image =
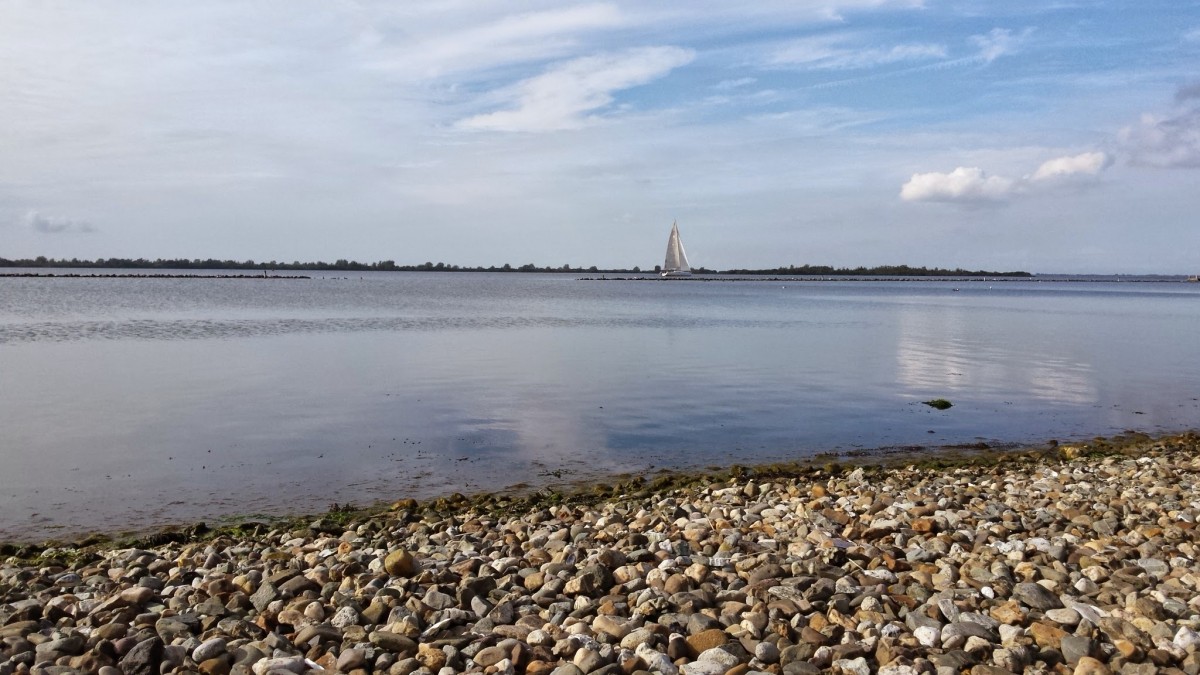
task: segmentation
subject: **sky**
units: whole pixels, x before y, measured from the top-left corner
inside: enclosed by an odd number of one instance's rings
[[[710,269],[901,264],[1052,273],[1200,273],[1200,3],[1171,0],[842,0],[639,2],[352,1],[0,0],[0,257],[113,257],[444,262],[448,264],[629,267],[661,264],[671,223],[677,221],[692,264]]]

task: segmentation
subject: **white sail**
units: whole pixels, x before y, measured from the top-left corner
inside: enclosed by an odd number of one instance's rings
[[[679,235],[677,223],[674,223],[669,237],[662,275],[682,276],[691,275],[690,267]]]

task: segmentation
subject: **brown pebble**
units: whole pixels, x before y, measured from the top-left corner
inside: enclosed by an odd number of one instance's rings
[[[688,645],[690,654],[694,658],[708,649],[718,647],[727,643],[729,638],[728,634],[722,630],[714,628],[702,631],[699,633],[686,637],[686,641]]]
[[[1029,626],[1029,630],[1038,646],[1044,649],[1060,649],[1063,637],[1067,635],[1065,631],[1055,625],[1045,622],[1038,621]]]
[[[1080,659],[1073,671],[1074,675],[1111,675],[1110,669],[1097,659],[1089,656],[1085,656]]]
[[[392,552],[387,555],[384,561],[384,567],[386,572],[390,575],[395,576],[410,577],[418,572],[419,566],[411,553],[405,550],[401,549]]]
[[[446,665],[447,657],[444,651],[435,645],[423,643],[419,645],[416,659],[424,666],[432,671],[436,672]]]

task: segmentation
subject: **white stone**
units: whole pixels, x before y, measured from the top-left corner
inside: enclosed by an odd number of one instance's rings
[[[860,657],[853,659],[841,659],[833,662],[833,667],[846,675],[871,675],[871,669],[864,657]]]
[[[777,645],[771,642],[763,641],[758,643],[755,647],[754,653],[756,658],[764,663],[770,664],[778,662],[780,655],[780,651]]]
[[[308,669],[304,657],[294,656],[292,657],[283,657],[262,659],[253,664],[252,669],[255,675],[264,675],[269,672],[279,670],[288,671],[299,674]]]
[[[647,669],[653,672],[661,673],[661,675],[678,675],[679,670],[667,656],[667,655],[654,649],[644,643],[637,646],[635,653],[646,665]]]
[[[934,647],[940,645],[941,630],[937,627],[931,626],[920,626],[912,633],[920,644],[926,647]]]
[[[1181,626],[1174,637],[1174,644],[1186,650],[1193,647],[1200,647],[1200,634],[1186,626]]]
[[[698,657],[698,661],[710,662],[719,664],[728,669],[738,665],[739,661],[737,657],[725,650],[717,647],[703,651]]]
[[[535,646],[548,647],[554,645],[554,639],[547,631],[540,629],[535,629],[529,633],[525,641],[531,646]]]
[[[337,610],[330,622],[334,626],[340,629],[344,629],[351,625],[357,624],[359,617],[358,613],[355,608],[347,605]]]
[[[1071,609],[1078,613],[1082,619],[1086,620],[1095,625],[1099,625],[1102,618],[1106,617],[1110,614],[1101,608],[1067,598],[1065,603],[1066,607]]]
[[[714,661],[708,661],[698,660],[681,666],[679,672],[685,675],[723,675],[729,669],[724,665]]]
[[[192,653],[192,658],[197,664],[220,655],[226,651],[226,642],[223,638],[215,637],[202,643],[195,648]]]
[[[966,640],[963,650],[969,653],[978,653],[993,649],[989,641],[977,636],[969,636]]]
[[[1007,647],[1015,646],[1018,640],[1024,635],[1024,630],[1022,627],[1005,624],[1001,624],[998,629],[1001,639],[1001,644]]]
[[[891,584],[896,582],[898,578],[894,573],[887,569],[882,567],[865,571],[865,575],[885,582]]]

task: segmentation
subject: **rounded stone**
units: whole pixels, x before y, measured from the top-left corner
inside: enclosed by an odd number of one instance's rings
[[[1069,608],[1060,608],[1045,610],[1045,618],[1060,625],[1070,627],[1078,624],[1081,618],[1079,614],[1076,610]]]
[[[755,658],[765,663],[770,664],[777,663],[780,659],[780,650],[776,644],[768,641],[761,641],[755,647],[754,652]]]
[[[384,560],[384,569],[389,575],[394,576],[410,577],[417,573],[419,566],[414,556],[409,552],[403,549],[399,549],[388,554]]]
[[[196,663],[200,663],[216,657],[225,653],[227,644],[225,639],[220,637],[215,637],[202,643],[193,650],[191,656]]]
[[[728,641],[728,634],[719,629],[708,629],[697,634],[686,637],[686,641],[690,650],[694,655],[698,655],[706,650],[726,644]]]

